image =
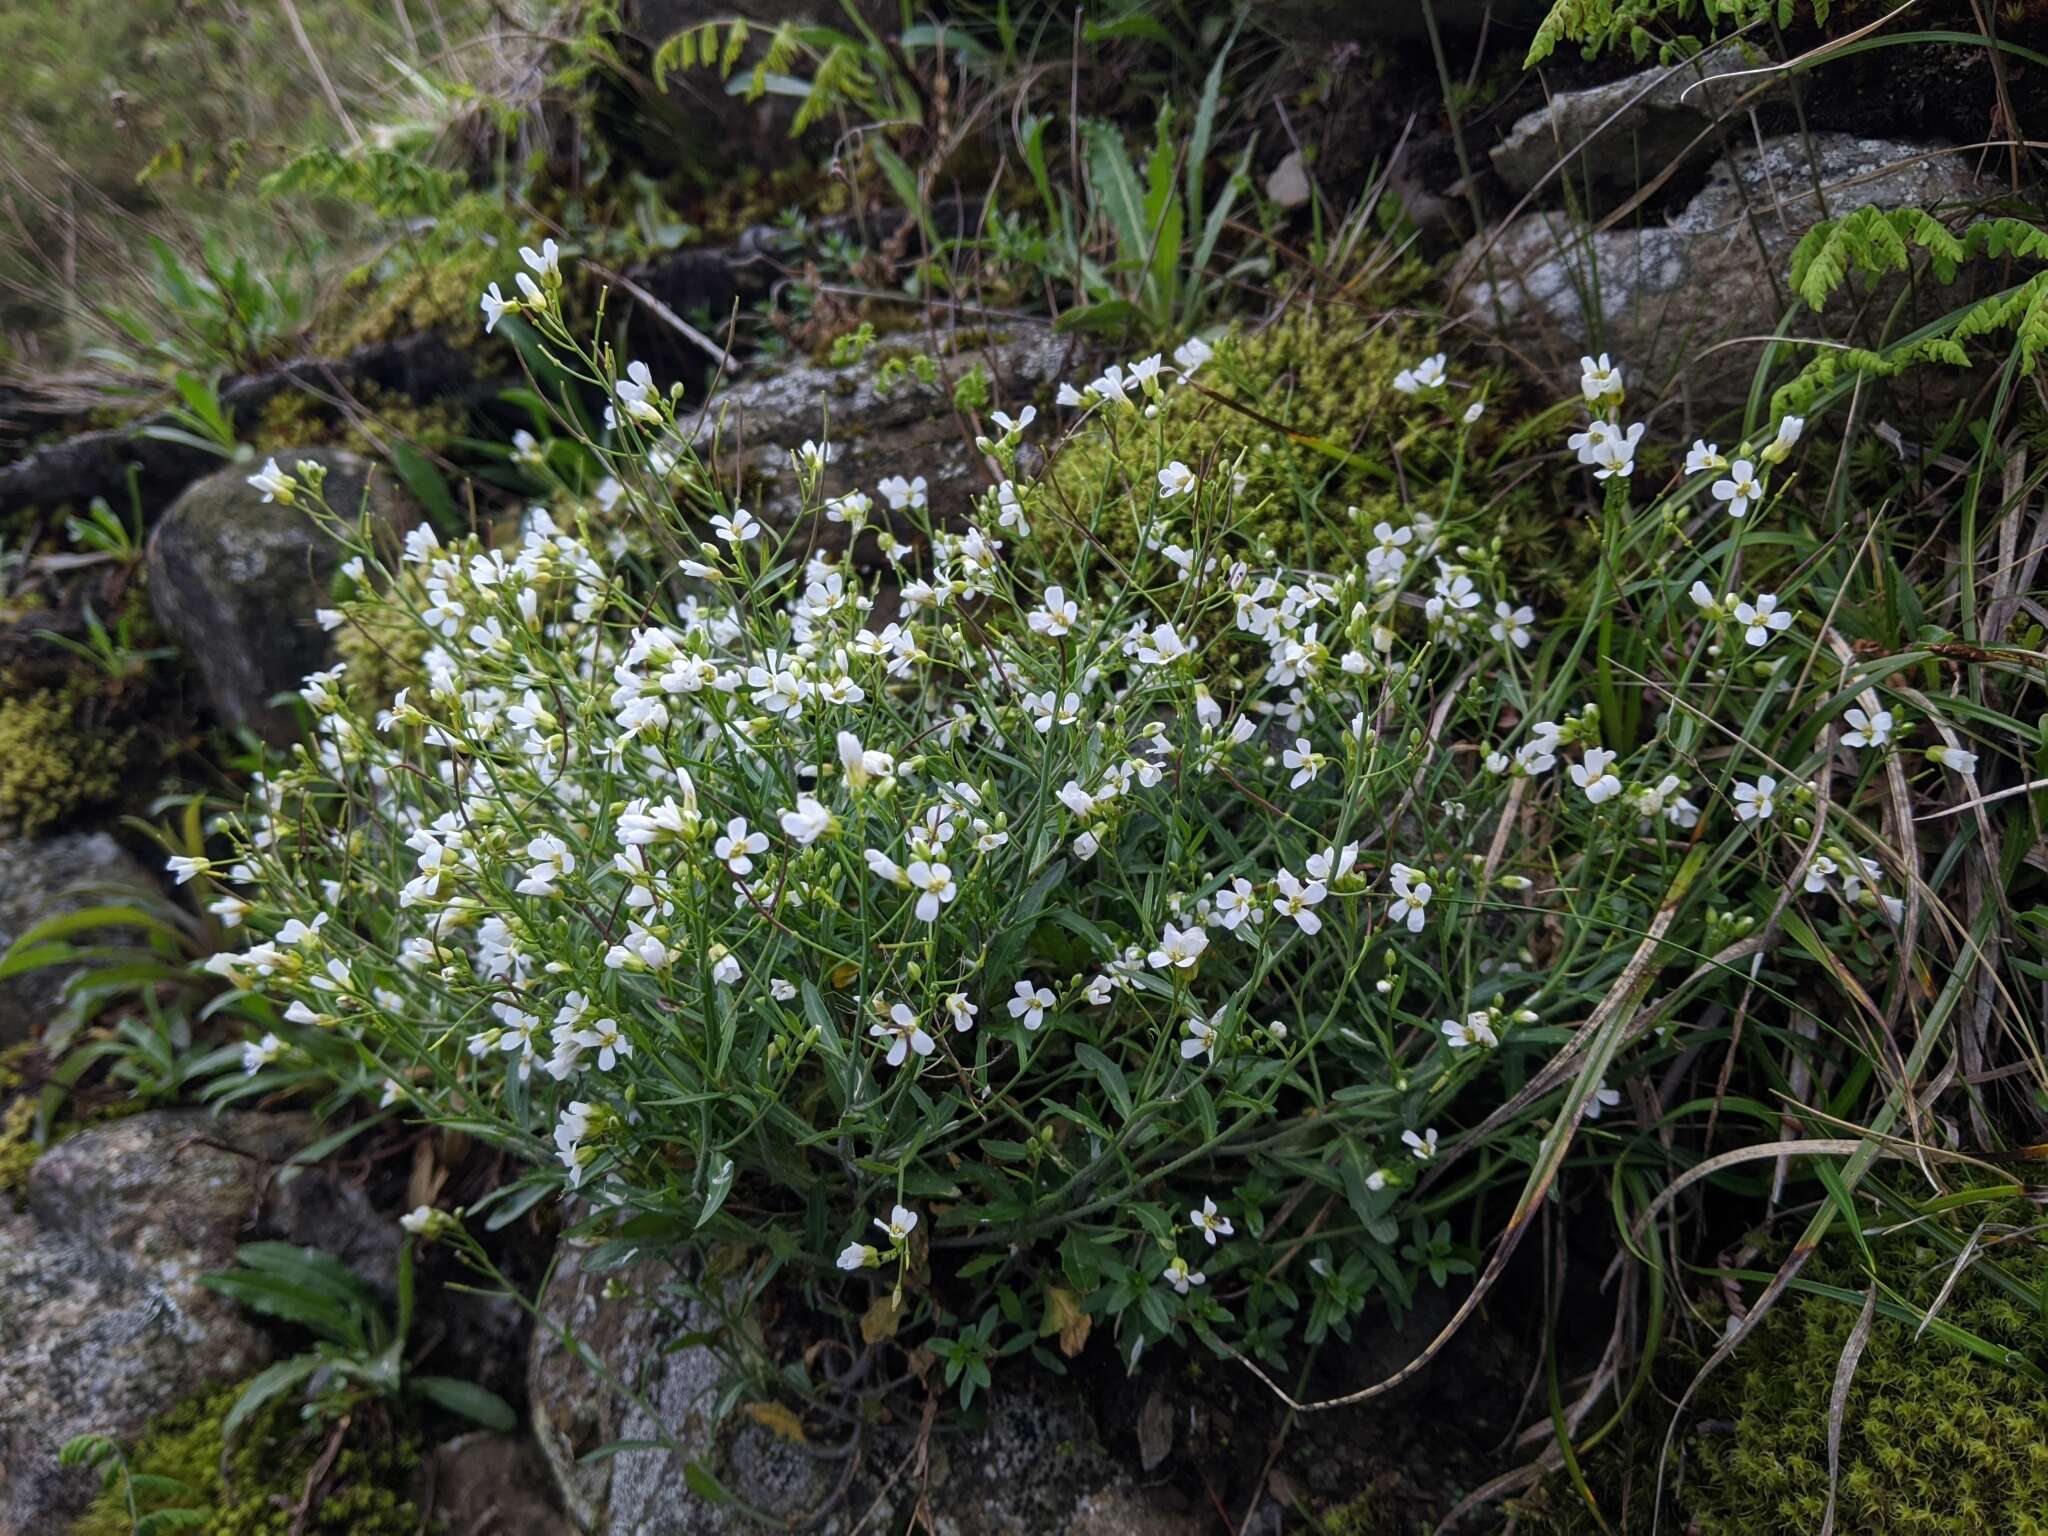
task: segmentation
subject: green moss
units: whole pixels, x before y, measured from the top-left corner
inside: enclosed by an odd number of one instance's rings
[[[1856,1368],[1843,1417],[1835,1529],[1861,1536],[1941,1536],[1964,1531],[1992,1536],[2048,1536],[2048,1391],[2014,1369],[1981,1358],[1930,1330],[1915,1339],[1916,1323],[1878,1317]],[[1829,1495],[1827,1431],[1833,1381],[1859,1310],[1857,1303],[1794,1290],[1780,1299],[1732,1359],[1707,1376],[1665,1467],[1665,1524],[1707,1536],[1819,1530]],[[1600,1529],[1646,1529],[1667,1425],[1663,1413],[1647,1408],[1581,1461],[1608,1524],[1600,1526],[1561,1473],[1509,1506],[1521,1529],[1544,1536],[1587,1536]],[[2048,1359],[2048,1321],[1979,1268],[1969,1270],[1939,1307],[1941,1320],[2025,1361]],[[2039,1237],[2039,1208],[2012,1200],[1944,1219],[1959,1242],[1985,1217],[1982,1252],[2035,1296],[2048,1284],[2048,1248]],[[1929,1240],[1924,1225],[1874,1242],[1881,1278],[1920,1309],[1933,1305],[1953,1262],[1950,1249]],[[1836,1238],[1807,1263],[1801,1278],[1859,1298],[1870,1282],[1845,1239]],[[1663,1400],[1675,1402],[1703,1363],[1697,1354],[1678,1349],[1658,1374]]]
[[[1880,1318],[1875,1324],[1850,1387],[1841,1441],[1837,1528],[1870,1536],[1922,1536],[1961,1531],[2036,1536],[2048,1534],[2048,1390],[1929,1332],[1916,1339],[1914,1324]],[[1773,1308],[1743,1352],[1707,1381],[1696,1422],[1733,1426],[1727,1434],[1696,1433],[1692,1441],[1697,1474],[1685,1504],[1701,1536],[1746,1536],[1759,1530],[1818,1530],[1828,1498],[1827,1431],[1831,1388],[1857,1309],[1839,1302],[1802,1294]],[[1972,1271],[1942,1305],[1941,1318],[2024,1360],[2039,1361],[2048,1353],[2048,1325],[2037,1311]],[[1885,1258],[1886,1279],[1911,1286],[1920,1305],[1931,1304],[1951,1261],[1933,1244],[1916,1243]],[[2048,1275],[2040,1242],[2024,1239],[1995,1248],[1999,1263],[2038,1294]],[[1838,1259],[1839,1271],[1818,1277],[1854,1290],[1868,1284]],[[2017,1224],[2033,1227],[2039,1212],[2022,1207]]]
[[[29,1172],[42,1150],[34,1141],[35,1101],[26,1096],[13,1099],[0,1114],[0,1206],[11,1209],[18,1205],[27,1182]]]
[[[173,1479],[188,1492],[144,1507],[210,1507],[213,1513],[203,1529],[215,1536],[416,1536],[425,1526],[407,1491],[421,1459],[417,1439],[376,1440],[371,1432],[355,1430],[318,1484],[303,1522],[296,1522],[296,1511],[326,1447],[326,1428],[303,1423],[286,1406],[271,1407],[247,1424],[223,1462],[222,1422],[242,1389],[235,1384],[187,1401],[152,1424],[129,1453],[134,1475]],[[103,1492],[70,1529],[70,1536],[128,1536],[131,1528],[125,1507],[116,1496]]]
[[[1120,559],[1136,547],[1134,520],[1098,514],[1127,485],[1142,492],[1125,504],[1147,509],[1156,451],[1186,463],[1200,474],[1241,476],[1231,542],[1249,556],[1299,565],[1331,566],[1352,552],[1375,522],[1438,513],[1445,504],[1461,426],[1454,413],[1394,390],[1395,374],[1438,348],[1435,337],[1418,319],[1326,303],[1292,309],[1266,329],[1226,337],[1198,378],[1203,390],[1173,390],[1141,431],[1107,416],[1068,447],[1053,469],[1054,498],[1097,521],[1093,531],[1107,552]],[[1467,444],[1467,462],[1481,462],[1498,441],[1502,416],[1497,410],[1480,419]],[[1459,377],[1496,400],[1507,391],[1506,376],[1490,372]]]
[[[91,677],[75,676],[56,685],[17,690],[10,679],[0,678],[0,824],[30,836],[83,807],[115,796],[138,736],[134,729],[114,727],[105,717],[106,693]]]

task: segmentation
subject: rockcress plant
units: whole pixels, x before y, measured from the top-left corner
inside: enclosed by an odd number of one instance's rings
[[[957,526],[904,487],[879,488],[916,540],[871,525],[869,496],[822,494],[828,446],[793,451],[808,514],[848,525],[850,552],[826,557],[730,504],[675,431],[680,393],[581,345],[560,322],[556,252],[528,253],[519,300],[485,296],[486,321],[523,312],[564,364],[610,397],[603,495],[531,507],[513,540],[445,543],[424,528],[382,551],[321,502],[317,465],[253,477],[356,542],[333,624],[412,633],[415,679],[380,708],[338,668],[306,679],[312,737],[226,826],[234,857],[178,867],[235,886],[214,905],[255,940],[208,968],[285,1006],[285,1026],[246,1050],[254,1077],[339,1039],[403,1112],[479,1135],[535,1165],[525,1181],[594,1210],[583,1226],[759,1286],[778,1273],[843,1320],[854,1350],[894,1337],[932,1345],[969,1398],[996,1357],[1109,1330],[1126,1360],[1180,1331],[1269,1362],[1469,1266],[1443,1220],[1528,1161],[1521,1121],[1478,1142],[1461,1182],[1428,1183],[1459,1138],[1561,1050],[1613,968],[1588,956],[1633,945],[1667,875],[1712,823],[1738,886],[1805,838],[1798,776],[1699,784],[1700,719],[1785,686],[1767,658],[1796,638],[1791,600],[1714,598],[1735,568],[1677,538],[1646,577],[1668,593],[1684,699],[1643,742],[1602,743],[1600,711],[1576,704],[1586,634],[1547,646],[1480,531],[1450,522],[1379,523],[1346,569],[1286,569],[1243,546],[1235,466],[1158,461],[1147,421],[1210,355],[1200,339],[1060,390],[1073,432],[1110,433],[1130,474],[1079,509],[1017,470],[1031,408],[980,441],[996,483]],[[1644,514],[1626,500],[1641,428],[1620,425],[1620,371],[1587,360],[1588,427],[1571,444],[1606,483],[1609,551],[1723,510],[1698,498],[1719,456]],[[1858,925],[1895,913],[1884,870],[1832,826],[1794,875]],[[1048,561],[1038,534],[1113,517],[1139,527],[1136,557]],[[1469,427],[1478,415],[1433,357],[1396,386]],[[1858,708],[1850,750],[1879,752],[1904,723]],[[1770,500],[1746,459],[1733,514],[1752,528]],[[1747,922],[1708,908],[1694,948],[1711,953]],[[1603,1082],[1586,1113],[1621,1101]]]

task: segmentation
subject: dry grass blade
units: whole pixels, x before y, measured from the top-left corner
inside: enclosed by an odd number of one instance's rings
[[[1866,1292],[1864,1305],[1843,1349],[1832,1386],[1828,1414],[1827,1437],[1829,1482],[1827,1503],[1820,1530],[1820,1536],[1832,1536],[1836,1515],[1840,1465],[1840,1444],[1849,1390],[1874,1323],[1878,1298],[1878,1287],[1874,1282]]]

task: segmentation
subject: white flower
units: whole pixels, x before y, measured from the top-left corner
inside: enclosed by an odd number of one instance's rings
[[[1976,774],[1979,762],[1978,755],[1964,749],[1940,745],[1926,748],[1926,755],[1930,761],[1943,765],[1960,775],[1971,776]]]
[[[1496,620],[1489,628],[1489,636],[1497,642],[1510,642],[1518,649],[1526,648],[1532,637],[1531,625],[1535,617],[1533,609],[1526,605],[1511,609],[1506,601],[1496,601]]]
[[[921,1058],[931,1055],[935,1044],[906,1004],[898,1003],[892,1006],[887,1021],[878,1021],[870,1026],[869,1036],[890,1041],[885,1060],[890,1067],[900,1067],[912,1051]]]
[[[1576,454],[1579,463],[1589,466],[1599,463],[1608,441],[1618,433],[1618,427],[1604,420],[1595,419],[1581,432],[1571,434],[1566,443]]]
[[[1404,923],[1411,933],[1420,933],[1425,923],[1428,905],[1434,894],[1433,885],[1421,879],[1421,872],[1403,864],[1395,863],[1389,871],[1390,884],[1396,898],[1389,908],[1389,920],[1397,924]]]
[[[872,1245],[851,1243],[838,1255],[837,1264],[840,1269],[850,1272],[880,1264],[880,1254]]]
[[[744,509],[735,509],[732,515],[716,514],[710,521],[721,540],[732,545],[758,537],[761,531],[761,524]]]
[[[1612,764],[1618,759],[1615,752],[1597,747],[1587,747],[1582,763],[1571,765],[1570,774],[1573,782],[1583,790],[1589,802],[1597,805],[1613,798],[1623,790],[1622,781],[1612,771]]]
[[[1313,908],[1327,896],[1327,889],[1321,881],[1300,882],[1289,870],[1283,868],[1276,872],[1275,881],[1279,894],[1274,904],[1274,911],[1283,918],[1292,917],[1303,933],[1312,936],[1320,932],[1323,925],[1321,917]]]
[[[800,846],[809,846],[829,829],[833,820],[832,813],[814,797],[800,795],[795,809],[781,811],[779,819],[784,832]]]
[[[1392,383],[1395,390],[1404,394],[1412,394],[1441,387],[1445,381],[1446,354],[1437,353],[1398,373]]]
[[[267,504],[276,501],[286,505],[293,505],[298,484],[295,478],[281,470],[274,456],[267,460],[262,471],[246,477],[249,485],[262,493],[262,501]]]
[[[1760,505],[1766,490],[1747,459],[1736,459],[1729,468],[1729,476],[1712,482],[1711,493],[1716,500],[1728,503],[1728,513],[1732,518],[1741,519],[1753,506]]]
[[[484,331],[489,335],[506,313],[517,313],[521,307],[516,300],[508,300],[503,297],[496,282],[492,282],[480,298],[480,307],[485,318]]]
[[[1637,422],[1618,434],[1611,430],[1600,443],[1593,460],[1596,478],[1602,480],[1617,476],[1628,477],[1632,474],[1636,448],[1645,431],[1644,423]]]
[[[1448,1019],[1441,1022],[1441,1031],[1451,1049],[1455,1051],[1476,1047],[1495,1048],[1500,1042],[1489,1014],[1483,1010],[1469,1013],[1464,1020]]]
[[[1473,401],[1464,412],[1462,418],[1463,423],[1467,426],[1473,425],[1483,416],[1485,409],[1485,402],[1482,398]]]
[[[1164,925],[1159,945],[1149,954],[1149,965],[1156,970],[1175,969],[1188,970],[1193,968],[1208,945],[1208,938],[1204,929],[1197,923],[1182,930],[1169,923]]]
[[[1604,400],[1611,398],[1619,400],[1625,391],[1621,369],[1612,365],[1608,354],[1602,352],[1597,359],[1584,355],[1581,360],[1582,375],[1580,380],[1582,394],[1587,404],[1596,407]]]
[[[1294,746],[1285,749],[1282,754],[1284,766],[1294,771],[1289,787],[1299,788],[1317,778],[1322,768],[1328,764],[1328,758],[1313,750],[1307,738],[1298,738]]]
[[[1438,1132],[1433,1128],[1426,1128],[1419,1136],[1414,1130],[1405,1130],[1402,1135],[1402,1142],[1409,1147],[1414,1158],[1419,1161],[1426,1162],[1431,1161],[1435,1157],[1438,1147]]]
[[[1180,1053],[1183,1059],[1191,1061],[1199,1057],[1205,1057],[1213,1062],[1219,1034],[1214,1024],[1199,1017],[1186,1020],[1187,1037],[1180,1044]]]
[[[554,239],[546,237],[537,253],[533,248],[522,246],[519,253],[522,260],[534,275],[543,279],[559,275],[559,247]]]
[[[1015,995],[1007,1001],[1007,1007],[1011,1017],[1021,1020],[1026,1030],[1036,1030],[1041,1026],[1045,1010],[1055,1004],[1055,996],[1050,990],[1026,980],[1020,980],[1015,985]]]
[[[1196,475],[1183,463],[1175,459],[1156,473],[1160,496],[1165,499],[1192,494],[1196,485]]]
[[[1214,1248],[1219,1238],[1234,1236],[1234,1226],[1228,1218],[1220,1215],[1213,1199],[1205,1195],[1202,1207],[1190,1211],[1190,1219],[1193,1226],[1202,1233],[1210,1246]]]
[[[1028,625],[1034,632],[1051,637],[1060,637],[1069,633],[1078,621],[1079,613],[1078,605],[1066,595],[1061,585],[1046,587],[1040,607],[1028,614]]]
[[[1728,462],[1720,452],[1716,444],[1709,443],[1702,439],[1694,442],[1684,461],[1684,472],[1690,475],[1712,470],[1720,470],[1728,467]]]
[[[892,1246],[904,1244],[919,1223],[918,1215],[898,1203],[893,1206],[888,1219],[876,1218],[873,1224],[890,1238]]]
[[[1036,419],[1036,406],[1026,404],[1019,416],[1013,419],[1004,411],[996,410],[991,413],[991,418],[1006,436],[1021,435]]]
[[[743,876],[750,874],[754,867],[751,855],[765,851],[769,844],[765,834],[750,831],[746,818],[734,817],[727,824],[725,832],[714,842],[714,853],[734,875]]]
[[[1773,441],[1762,450],[1759,456],[1767,463],[1782,463],[1789,455],[1803,433],[1804,417],[1788,416],[1780,421]]]
[[[1803,879],[1803,889],[1809,893],[1817,893],[1825,889],[1828,877],[1838,874],[1839,868],[1834,859],[1824,853],[1815,857],[1808,866]]]
[[[1049,691],[1043,694],[1025,694],[1023,700],[1024,705],[1033,715],[1035,729],[1042,734],[1048,733],[1054,724],[1071,725],[1078,721],[1082,701],[1079,693],[1069,692],[1062,697]]]
[[[1214,356],[1213,348],[1199,337],[1190,337],[1174,349],[1173,360],[1184,379],[1194,373]]]
[[[1205,1284],[1205,1275],[1198,1271],[1191,1271],[1185,1259],[1176,1254],[1168,1263],[1162,1277],[1178,1295],[1187,1295],[1191,1286],[1198,1287]]]
[[[979,1008],[964,992],[951,992],[944,998],[943,1005],[955,1031],[964,1034],[973,1028]]]
[[[174,855],[167,860],[166,869],[175,877],[174,884],[183,885],[196,875],[210,872],[211,862],[207,858],[182,855]]]
[[[915,860],[906,866],[904,873],[908,884],[920,893],[915,906],[915,914],[920,921],[935,922],[943,907],[953,901],[957,894],[957,887],[948,864]]]
[[[919,476],[907,481],[902,475],[893,475],[879,482],[876,488],[893,510],[899,512],[924,508],[928,505],[927,496],[928,489],[925,477]]]
[[[1841,735],[1843,744],[1852,748],[1882,748],[1890,743],[1895,723],[1891,711],[1880,709],[1873,715],[1858,707],[1850,707],[1844,714],[1852,728]]]
[[[1136,650],[1137,659],[1149,665],[1165,666],[1192,654],[1190,648],[1171,623],[1155,626],[1149,644],[1140,644]]]
[[[280,1057],[288,1047],[275,1033],[266,1033],[257,1041],[245,1043],[242,1048],[241,1066],[246,1075],[253,1075]]]
[[[1233,879],[1232,883],[1217,892],[1215,902],[1218,919],[1227,931],[1235,932],[1244,922],[1258,923],[1262,916],[1253,887],[1248,879],[1240,876]]]
[[[1772,776],[1762,775],[1753,783],[1743,782],[1736,784],[1733,792],[1737,818],[1742,821],[1770,819],[1774,813],[1777,782]]]
[[[1760,594],[1753,604],[1746,601],[1737,603],[1732,611],[1732,618],[1743,627],[1746,644],[1754,648],[1759,648],[1766,644],[1773,634],[1787,629],[1793,622],[1792,612],[1778,610],[1776,594]]]
[[[1599,1119],[1604,1109],[1619,1105],[1622,1097],[1619,1091],[1611,1088],[1603,1078],[1585,1105],[1585,1114],[1588,1119]]]

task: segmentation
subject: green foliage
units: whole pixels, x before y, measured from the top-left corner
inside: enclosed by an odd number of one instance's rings
[[[173,1509],[200,1509],[202,1525],[139,1525],[118,1490],[104,1490],[69,1529],[68,1536],[134,1536],[149,1530],[199,1529],[220,1536],[419,1536],[423,1515],[406,1495],[420,1462],[420,1444],[414,1435],[393,1436],[367,1424],[354,1426],[329,1467],[316,1477],[329,1438],[326,1426],[304,1422],[278,1404],[258,1415],[234,1437],[225,1435],[222,1426],[243,1388],[232,1384],[188,1400],[149,1425],[125,1457],[136,1490],[136,1511],[145,1520]],[[303,1522],[294,1513],[312,1493]]]
[[[2039,1360],[2048,1348],[2048,1328],[2036,1302],[2048,1280],[2039,1209],[2022,1199],[1992,1209],[1972,1255],[1958,1254],[1969,1225],[1946,1234],[1922,1224],[1874,1241],[1881,1278],[1916,1312],[1937,1307],[1938,1326],[1924,1330],[1910,1316],[1878,1316],[1854,1373],[1843,1421],[1835,1528],[1866,1536],[1930,1536],[1968,1530],[1994,1536],[2041,1536],[2048,1531],[2048,1388],[2007,1365],[1957,1345],[1955,1332],[2024,1360]],[[1729,1425],[1726,1433],[1694,1435],[1696,1476],[1688,1484],[1684,1507],[1703,1536],[1747,1536],[1762,1530],[1817,1530],[1829,1497],[1828,1422],[1832,1387],[1869,1278],[1845,1238],[1807,1266],[1803,1289],[1782,1299],[1733,1360],[1709,1378],[1695,1409],[1700,1420]],[[1960,1262],[1965,1274],[1944,1299],[1940,1288]]]
[[[276,267],[259,266],[249,249],[231,250],[223,234],[208,232],[193,251],[181,251],[161,236],[149,236],[155,289],[148,304],[105,304],[100,312],[127,337],[132,349],[105,348],[100,355],[133,371],[191,372],[245,369],[269,357],[299,333],[311,317],[312,279],[290,248]]]
[[[1523,62],[1526,69],[1547,59],[1561,42],[1579,42],[1589,60],[1625,41],[1637,60],[1656,52],[1666,63],[1698,51],[1705,40],[1687,33],[1670,31],[1674,26],[1704,23],[1711,37],[1767,20],[1785,28],[1803,14],[1822,26],[1833,8],[1830,0],[1689,0],[1554,0],[1551,10],[1539,26]]]
[[[1916,251],[1926,255],[1931,275],[1942,284],[1952,283],[1970,264],[2021,259],[2048,262],[2048,231],[2016,218],[1978,219],[1957,235],[1926,210],[1871,208],[1815,225],[1798,243],[1791,259],[1790,278],[1796,293],[1817,312],[1858,273],[1870,280],[1909,271]],[[1888,349],[1825,348],[1772,396],[1777,414],[1803,414],[1821,396],[1857,376],[1894,377],[1913,367],[1935,363],[1963,369],[1972,361],[1963,343],[1988,336],[2011,335],[2022,372],[2031,373],[2048,343],[2048,269],[1948,315]]]
[[[800,21],[784,21],[770,32],[749,74],[733,79],[756,30],[743,18],[701,23],[674,33],[656,49],[652,67],[658,89],[672,70],[701,68],[713,72],[752,102],[771,94],[791,97],[800,102],[789,129],[794,138],[838,111],[851,112],[864,122],[898,128],[923,123],[923,94],[904,67],[903,55],[880,38],[851,0],[841,0],[851,30]]]
[[[314,1349],[278,1362],[248,1381],[221,1423],[222,1435],[232,1444],[239,1427],[274,1401],[317,1382],[307,1406],[308,1414],[332,1422],[345,1418],[367,1400],[421,1398],[500,1432],[514,1428],[517,1416],[499,1396],[473,1383],[414,1371],[407,1347],[414,1306],[414,1266],[411,1236],[399,1250],[397,1311],[389,1314],[375,1291],[335,1258],[316,1249],[272,1242],[248,1244],[238,1249],[239,1267],[201,1277],[206,1286],[251,1309],[308,1331],[317,1339]]]
[[[200,1530],[208,1523],[209,1512],[185,1502],[194,1499],[194,1492],[176,1478],[134,1471],[118,1442],[97,1433],[77,1436],[60,1451],[60,1466],[98,1469],[102,1478],[102,1500],[113,1500],[128,1516],[131,1536],[169,1536],[172,1532]]]

